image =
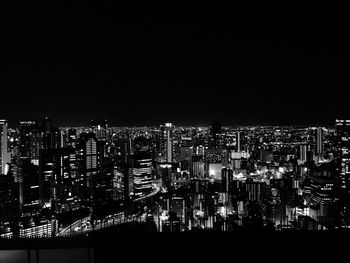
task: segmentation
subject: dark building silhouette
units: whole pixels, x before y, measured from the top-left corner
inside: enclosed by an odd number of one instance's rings
[[[222,125],[220,121],[214,120],[216,121],[213,121],[211,126],[210,133],[209,144],[209,148],[213,149],[217,149],[222,147],[221,136],[222,129]]]
[[[57,149],[45,149],[40,151],[39,169],[40,175],[40,179],[39,183],[40,189],[40,199],[42,203],[42,206],[48,206],[55,211],[63,211],[76,209],[80,200],[81,179],[78,170],[75,150],[70,148],[61,148]]]

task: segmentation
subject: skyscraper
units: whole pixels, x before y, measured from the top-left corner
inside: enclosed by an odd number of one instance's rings
[[[134,193],[135,197],[140,197],[145,195],[150,192],[151,192],[152,188],[152,160],[147,154],[139,153],[141,154],[134,155],[132,158],[132,173],[133,179]]]
[[[222,171],[222,175],[221,173],[222,179],[222,185],[224,192],[229,192],[231,187],[231,185],[233,181],[233,170],[229,168],[223,168]]]
[[[337,158],[338,162],[338,169],[340,182],[341,192],[341,196],[340,200],[342,204],[342,226],[349,226],[350,222],[349,217],[350,211],[350,207],[349,203],[350,199],[350,120],[336,120],[335,124],[337,140],[338,154]]]
[[[78,201],[80,182],[77,171],[75,150],[71,148],[61,148],[57,149],[44,149],[40,151],[40,159],[39,163],[40,175],[40,199],[46,206],[50,206],[57,211],[63,211],[75,208],[75,202]]]
[[[236,151],[239,152],[241,151],[241,134],[238,130],[238,132],[236,132]]]
[[[61,148],[62,145],[61,140],[61,134],[60,130],[52,125],[52,120],[47,117],[44,117],[46,118],[40,120],[39,123],[39,129],[43,138],[42,141],[42,145],[43,149],[54,149]]]
[[[318,127],[316,130],[316,154],[321,160],[323,157],[323,129],[322,127]]]
[[[82,176],[82,180],[81,185],[84,190],[83,197],[86,201],[93,197],[92,196],[93,192],[93,181],[100,169],[101,157],[101,150],[99,146],[99,142],[96,137],[94,133],[82,133],[79,138],[78,151],[77,157],[79,164],[79,169]]]
[[[299,160],[301,163],[305,163],[307,160],[307,145],[305,144],[301,144],[299,150]]]
[[[222,126],[220,121],[213,121],[212,124],[212,126],[210,130],[209,147],[209,148],[214,149],[222,148],[221,147],[221,134]]]
[[[168,163],[172,163],[173,159],[172,152],[173,154],[173,147],[172,142],[173,144],[172,137],[172,131],[173,127],[172,123],[165,123],[165,127],[166,141],[166,153],[167,159],[166,159]]]
[[[5,174],[7,173],[6,168],[6,164],[9,163],[10,163],[11,159],[10,153],[8,151],[8,124],[7,120],[1,119],[0,122],[1,129],[0,130],[0,146],[1,150],[0,155],[0,164],[1,174]]]
[[[31,131],[35,129],[36,127],[36,122],[32,120],[24,120],[20,121],[20,131],[19,146],[20,156],[23,157],[31,157]]]

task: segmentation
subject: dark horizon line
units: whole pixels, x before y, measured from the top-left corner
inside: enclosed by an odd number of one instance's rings
[[[295,127],[299,128],[314,127],[318,127],[331,128],[335,126],[335,122],[334,124],[320,124],[312,123],[314,124],[309,123],[311,124],[242,124],[226,125],[222,125],[223,128],[230,128],[235,127],[233,128],[248,127]],[[168,122],[173,124],[176,127],[193,127],[197,128],[206,127],[211,127],[211,124],[202,124],[204,125],[198,124],[191,125],[187,124],[177,124],[176,122],[166,121],[164,122],[160,122],[157,124],[138,125],[134,125],[128,124],[129,125],[112,124],[108,124],[108,127],[121,128],[129,128],[152,127],[158,127]],[[53,123],[53,127],[62,128],[72,128],[91,127],[91,124],[75,125],[77,124],[71,125],[54,125]],[[15,125],[9,125],[9,128],[16,128],[20,127],[19,122]]]
[[[215,120],[213,119],[210,121],[194,121],[193,124],[189,124],[189,122],[183,123],[183,122],[171,120],[172,119],[161,121],[149,121],[149,124],[131,124],[132,122],[128,124],[121,124],[116,121],[111,121],[110,118],[90,118],[85,121],[77,122],[83,124],[64,124],[56,119],[47,117],[53,121],[53,127],[60,127],[64,128],[69,127],[87,127],[91,126],[91,120],[106,120],[110,127],[156,127],[168,122],[172,123],[174,126],[183,127],[211,127],[211,122]],[[293,124],[289,123],[281,123],[277,124],[277,122],[269,121],[259,123],[255,121],[246,121],[246,125],[238,120],[235,124],[226,124],[231,122],[226,121],[219,118],[218,121],[222,122],[222,127],[334,127],[336,119],[348,119],[346,118],[334,118],[333,121],[327,120],[322,121],[324,122],[317,121],[306,123],[308,121]],[[28,120],[38,121],[48,116],[43,115],[45,117],[37,119],[33,118],[28,118],[18,119],[14,121],[13,119],[1,118],[7,120],[11,124],[10,127],[19,127],[20,121],[30,121]]]

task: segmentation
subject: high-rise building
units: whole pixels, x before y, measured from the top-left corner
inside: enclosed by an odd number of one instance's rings
[[[113,156],[115,162],[114,167],[113,183],[115,190],[115,198],[118,199],[128,200],[133,193],[132,174],[129,170],[130,167],[131,141],[127,139],[118,139],[113,142],[114,146],[114,152]]]
[[[307,145],[305,144],[301,144],[299,148],[299,159],[301,163],[305,163],[307,160]]]
[[[233,170],[229,168],[223,168],[222,171],[221,175],[222,177],[221,182],[222,180],[222,187],[224,191],[225,192],[229,192],[231,187],[231,185],[233,181]]]
[[[77,157],[79,164],[79,171],[82,176],[81,185],[84,191],[83,196],[84,200],[91,200],[93,196],[93,181],[95,177],[96,177],[100,170],[102,157],[101,152],[102,148],[94,133],[82,133],[79,138],[79,142],[77,146],[78,153]]]
[[[40,150],[43,149],[43,135],[41,131],[38,129],[36,128],[30,132],[30,158],[32,163],[36,165],[39,165],[39,160]]]
[[[350,225],[350,120],[336,120],[335,126],[336,130],[337,144],[338,152],[337,156],[338,164],[338,169],[340,182],[341,192],[341,198],[340,198],[342,209],[341,213],[342,215],[342,225],[346,227]]]
[[[68,132],[67,141],[67,146],[70,147],[74,148],[76,147],[77,135],[77,131],[78,130],[70,128],[72,129],[68,129],[67,134]]]
[[[36,127],[36,121],[32,120],[22,120],[21,122],[20,120],[19,139],[19,152],[21,157],[31,157],[31,133]]]
[[[245,184],[245,189],[247,193],[247,200],[250,201],[262,201],[263,195],[266,189],[266,182],[257,182],[250,178],[247,178]]]
[[[42,142],[42,148],[45,149],[55,149],[60,148],[62,147],[61,136],[61,131],[57,128],[52,126],[52,120],[47,117],[43,119],[39,120],[39,125],[38,125],[40,132],[41,130]]]
[[[196,156],[192,156],[192,163],[191,176],[194,178],[204,178],[205,176],[205,161],[203,157],[202,156],[194,155]]]
[[[315,141],[316,145],[315,146],[315,154],[317,158],[317,161],[322,161],[324,156],[323,155],[323,129],[322,127],[318,127],[315,132]]]
[[[173,142],[172,133],[173,127],[172,123],[165,123],[165,137],[166,141],[165,146],[166,144],[166,160],[168,163],[172,163],[173,159]]]
[[[213,121],[212,124],[210,131],[209,146],[210,149],[217,149],[221,148],[221,136],[222,126],[220,121]]]
[[[152,159],[146,154],[138,153],[140,154],[134,155],[132,156],[131,160],[131,164],[132,170],[131,168],[133,179],[133,184],[134,196],[137,198],[145,195],[151,192],[152,188]]]
[[[11,161],[11,156],[9,151],[8,150],[8,124],[7,120],[1,119],[0,122],[0,146],[1,150],[0,155],[0,169],[1,174],[7,174],[7,172],[8,172],[6,168],[8,163],[12,162]]]
[[[130,140],[126,139],[119,139],[114,142],[114,157],[116,161],[116,164],[120,165],[124,164],[128,164],[128,160],[131,152],[131,144]]]
[[[30,158],[20,158],[17,165],[19,171],[18,172],[20,177],[19,182],[20,187],[19,190],[19,200],[21,207],[22,212],[25,214],[29,214],[33,212],[38,210],[40,206],[39,185],[39,167],[30,162]]]
[[[236,152],[240,152],[241,150],[241,134],[238,130],[238,132],[236,132]]]
[[[78,170],[75,150],[71,148],[60,148],[58,149],[44,149],[40,151],[39,169],[40,173],[40,181],[39,185],[40,189],[40,198],[44,206],[52,207],[56,211],[60,211],[73,210],[77,208],[77,202],[79,201],[80,191],[80,178],[78,174]]]

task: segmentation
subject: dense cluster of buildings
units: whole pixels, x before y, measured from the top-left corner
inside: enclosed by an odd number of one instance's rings
[[[0,174],[0,237],[18,237],[35,235],[52,236],[64,227],[80,217],[100,218],[116,212],[136,213],[134,203],[138,200],[145,200],[152,195],[151,201],[142,203],[142,210],[157,227],[158,231],[232,231],[238,229],[283,229],[320,230],[342,229],[350,227],[350,169],[350,120],[336,120],[335,127],[222,127],[220,121],[214,121],[210,127],[179,127],[169,123],[156,127],[110,127],[106,121],[91,121],[90,127],[55,127],[50,119],[46,118],[39,121],[29,120],[21,121],[16,129],[9,128],[6,120],[0,120],[1,131]]]

